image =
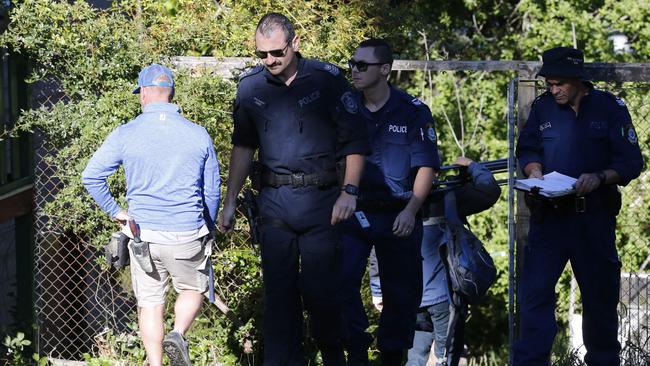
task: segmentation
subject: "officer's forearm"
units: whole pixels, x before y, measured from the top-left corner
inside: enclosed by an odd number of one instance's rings
[[[413,188],[413,194],[408,203],[405,210],[409,210],[414,215],[420,208],[430,191],[432,186],[434,175],[434,170],[429,167],[420,167],[416,175]]]
[[[234,146],[231,155],[229,169],[229,173],[227,185],[227,192],[225,200],[225,205],[230,205],[234,206],[236,203],[236,199],[242,187],[249,172],[254,153],[254,149],[241,146]]]
[[[357,186],[359,185],[360,180],[365,162],[365,156],[358,154],[352,154],[346,156],[346,164],[345,175],[343,185],[350,184]]]

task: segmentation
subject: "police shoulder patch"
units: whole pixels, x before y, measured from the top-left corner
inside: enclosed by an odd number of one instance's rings
[[[633,145],[637,145],[638,143],[638,137],[632,124],[628,124],[623,128],[622,133],[623,131],[623,137],[627,138],[628,141]]]
[[[262,71],[264,67],[260,64],[256,65],[256,66],[249,68],[245,70],[239,75],[239,79],[240,81],[247,77],[254,75]]]
[[[551,96],[550,92],[548,91],[546,91],[536,97],[533,101],[531,105],[532,106],[539,102],[542,99],[547,96]]]
[[[426,131],[427,137],[431,142],[435,142],[437,141],[437,137],[433,123],[427,123],[426,127]]]
[[[346,111],[351,114],[356,114],[358,111],[358,106],[356,101],[354,97],[350,91],[346,91],[341,97],[341,101]]]

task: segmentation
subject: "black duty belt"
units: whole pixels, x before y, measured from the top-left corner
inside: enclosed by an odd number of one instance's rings
[[[365,200],[361,199],[357,201],[356,209],[358,210],[372,212],[398,212],[404,209],[409,202],[406,200],[389,200],[385,201],[369,200]]]
[[[310,174],[299,173],[285,174],[278,174],[268,170],[266,170],[261,173],[261,181],[263,186],[271,186],[276,188],[285,185],[289,185],[295,188],[309,186],[321,186],[321,187],[333,185],[337,183],[337,175],[336,171],[322,172]]]
[[[526,199],[530,204],[530,208],[533,210],[539,209],[560,214],[567,214],[591,212],[598,210],[607,209],[608,206],[603,197],[597,195],[581,196],[572,195],[554,198],[549,198],[527,194]]]

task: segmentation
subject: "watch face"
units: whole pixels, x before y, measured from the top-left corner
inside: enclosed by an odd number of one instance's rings
[[[348,185],[345,185],[344,190],[347,193],[353,195],[358,195],[358,188],[355,186],[350,184],[346,184]]]

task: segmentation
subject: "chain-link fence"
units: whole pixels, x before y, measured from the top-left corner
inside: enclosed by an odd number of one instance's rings
[[[133,298],[129,295],[130,289],[124,285],[119,273],[103,271],[96,260],[102,254],[86,240],[62,231],[57,221],[66,219],[64,215],[57,217],[47,216],[44,212],[45,205],[55,198],[61,184],[55,173],[56,168],[49,165],[44,158],[49,152],[42,148],[38,151],[35,172],[35,224],[36,228],[35,273],[36,310],[38,327],[38,345],[40,352],[54,358],[69,359],[80,359],[82,354],[97,351],[96,338],[108,329],[119,331],[125,331],[133,317],[135,306]]]
[[[16,262],[15,239],[15,224],[14,220],[10,220],[0,223],[0,330],[13,325],[14,319],[12,315],[15,311],[16,301]]]
[[[650,171],[646,170],[627,186],[620,188],[623,198],[622,208],[617,221],[617,246],[622,264],[620,301],[619,308],[619,340],[622,346],[622,361],[625,366],[650,365],[650,198]],[[580,292],[569,265],[558,282],[560,289],[557,316],[560,327],[560,339],[568,339],[566,344],[555,347],[575,356],[577,362],[583,358],[586,352],[583,342]],[[650,158],[650,85],[646,82],[626,82],[610,81],[596,83],[596,88],[609,91],[623,99],[629,109],[636,131],[636,136],[626,136],[630,140],[637,139],[647,166]],[[536,96],[547,90],[541,81],[523,80],[524,83],[534,83]]]

